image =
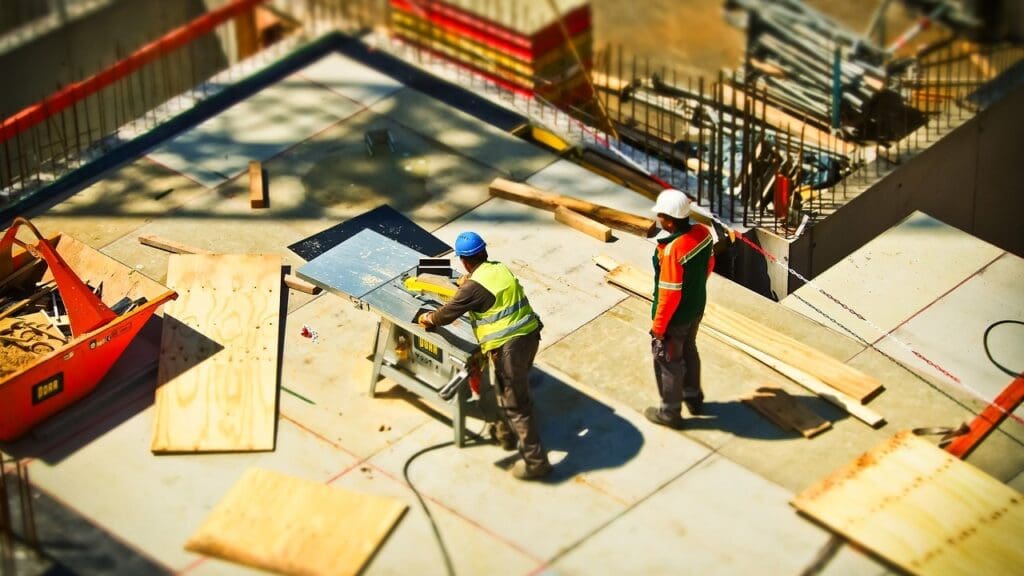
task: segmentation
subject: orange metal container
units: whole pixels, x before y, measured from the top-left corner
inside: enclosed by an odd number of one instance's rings
[[[18,218],[0,241],[0,281],[37,257],[45,260],[48,267],[41,280],[54,280],[66,308],[73,335],[67,344],[25,366],[0,380],[0,441],[8,442],[17,438],[47,418],[90,393],[100,382],[159,306],[177,297],[175,292],[71,237],[58,235],[45,240],[28,220]],[[126,296],[133,299],[145,297],[146,303],[119,317],[107,306]],[[36,234],[37,244],[27,244],[14,237],[22,225]],[[85,282],[96,286],[103,285],[103,299],[94,294]],[[14,244],[23,248],[19,253],[11,253]]]

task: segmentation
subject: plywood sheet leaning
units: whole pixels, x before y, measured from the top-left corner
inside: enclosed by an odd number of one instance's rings
[[[151,449],[155,452],[191,452],[272,450],[274,446],[279,330],[281,303],[280,257],[268,255],[209,255],[171,255],[168,265],[167,285],[178,292],[179,299],[165,306]]]
[[[185,548],[190,551],[218,557],[266,570],[286,574],[341,576],[357,574],[372,556],[408,507],[405,503],[392,498],[359,493],[265,470],[253,468],[246,471],[242,478],[213,510],[196,533],[186,543]]]
[[[863,403],[884,389],[878,380],[819,351],[742,315],[709,302],[705,312],[703,324],[731,337],[796,368],[812,376],[845,395]],[[611,258],[600,256],[594,259],[599,266],[608,270],[607,280],[647,299],[653,299],[653,273],[645,273],[628,264],[619,265]]]
[[[798,495],[792,503],[796,508],[913,574],[938,576],[1020,574],[1024,559],[1024,495],[905,430],[835,472],[821,482]]]
[[[785,391],[776,387],[762,387],[740,400],[755,409],[771,421],[784,430],[797,432],[806,438],[811,438],[831,428],[831,423],[799,402]]]

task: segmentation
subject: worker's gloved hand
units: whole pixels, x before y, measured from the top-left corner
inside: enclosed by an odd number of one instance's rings
[[[652,340],[652,353],[656,359],[665,360],[671,360],[671,352],[667,341],[669,336],[665,335],[657,335],[651,332]]]
[[[418,324],[425,329],[430,329],[434,327],[432,313],[426,312],[421,315],[418,319]]]
[[[462,275],[455,281],[456,285],[460,287],[468,280],[469,276],[467,275]]]

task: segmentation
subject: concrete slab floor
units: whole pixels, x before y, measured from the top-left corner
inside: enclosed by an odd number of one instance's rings
[[[1015,378],[997,367],[993,360],[1013,371],[1024,369],[1020,352],[1024,346],[1024,300],[1019,296],[1024,283],[1024,259],[1008,253],[1004,253],[999,257],[899,326],[891,336],[878,344],[878,348],[919,371],[942,379],[950,386],[962,387],[983,399],[991,401]],[[906,343],[914,350],[940,366],[946,374],[906,349]],[[1024,417],[1024,408],[1018,408],[1013,414],[1019,418]]]
[[[672,480],[621,517],[601,529],[554,561],[551,568],[561,574],[592,574],[597,564],[603,573],[628,574],[716,573],[799,574],[812,562],[817,552],[829,540],[829,534],[794,512],[788,504],[790,492],[768,482],[720,456],[711,454]],[[871,574],[879,571],[878,565],[865,555],[844,558],[846,573]]]
[[[173,210],[207,190],[187,177],[147,159],[140,159],[108,174],[102,179],[71,195],[61,196],[55,204],[39,207],[26,214],[44,234],[63,232],[94,248],[100,249],[147,223]]]
[[[339,54],[329,54],[304,68],[296,74],[302,77],[331,90],[366,107],[370,106],[404,87],[401,83],[382,73]]]
[[[295,264],[285,246],[386,201],[449,243],[462,229],[476,229],[491,243],[492,256],[513,266],[548,326],[532,381],[541,436],[557,469],[546,483],[518,483],[507,471],[516,456],[484,442],[414,455],[453,438],[449,423],[412,394],[383,384],[380,398],[367,397],[375,317],[336,296],[290,298],[283,331],[277,448],[271,453],[153,456],[149,451],[154,375],[129,380],[68,411],[67,427],[56,417],[24,446],[36,486],[168,571],[204,574],[253,574],[251,569],[187,553],[181,546],[247,466],[263,466],[293,475],[403,499],[411,508],[367,568],[370,574],[445,573],[445,557],[403,471],[423,495],[457,573],[677,573],[797,573],[809,566],[831,533],[803,519],[786,504],[791,496],[903,427],[922,422],[922,403],[942,422],[970,413],[970,401],[944,393],[852,340],[713,275],[711,299],[883,379],[889,389],[873,402],[891,423],[876,431],[813,398],[759,363],[700,335],[709,412],[680,433],[649,424],[638,411],[656,400],[648,341],[649,304],[608,285],[590,258],[600,252],[646,268],[652,249],[650,240],[624,235],[607,246],[553,221],[549,213],[487,196],[486,185],[498,174],[644,214],[649,202],[632,192],[605,183],[550,154],[412,90],[400,89],[356,67],[354,73],[372,85],[344,84],[352,63],[331,56],[264,94],[263,106],[309,106],[318,110],[307,122],[269,129],[243,155],[267,154],[271,208],[249,210],[245,179],[220,177],[219,172],[240,170],[242,155],[217,156],[247,136],[233,133],[260,118],[232,115],[259,110],[259,96],[190,135],[201,148],[173,152],[181,166],[219,188],[204,192],[164,169],[147,189],[150,166],[137,162],[119,172],[121,179],[95,189],[96,201],[120,190],[138,190],[137,220],[99,231],[92,239],[110,254],[159,278],[167,256],[137,244],[138,233],[153,233],[202,247],[279,253]],[[738,395],[773,381],[834,422],[834,428],[812,440],[781,433],[735,399]],[[1019,486],[1023,454],[1013,435],[999,432],[970,459]],[[844,546],[823,574],[880,573],[886,568]],[[377,127],[394,131],[398,155],[368,160],[362,135]],[[304,323],[319,332],[316,343],[298,334]],[[286,103],[288,89],[303,97]],[[183,162],[202,152],[192,167]]]
[[[153,456],[149,451],[152,423],[152,407],[138,413],[56,464],[34,461],[30,464],[31,479],[34,485],[68,503],[85,516],[175,572],[188,568],[200,557],[183,550],[184,543],[246,469],[253,466],[268,468],[301,477],[325,482],[356,463],[356,459],[285,420],[278,423],[276,451],[253,453]]]
[[[556,160],[557,156],[548,151],[503,131],[464,112],[455,109],[427,95],[407,88],[374,105],[371,109],[376,113],[388,116],[407,127],[425,134],[467,157],[497,169],[503,177],[523,181]]]
[[[270,212],[275,218],[297,229],[306,237],[385,203],[409,217],[426,229],[432,230],[488,199],[487,184],[498,174],[494,169],[456,153],[440,143],[386,116],[365,110],[264,164],[269,180]],[[364,136],[370,130],[388,130],[394,142],[394,152],[378,151],[372,158],[368,152]]]
[[[803,286],[782,301],[784,305],[837,331],[849,330],[867,342],[876,342],[889,332],[998,257],[1004,251],[920,212],[915,212],[901,223],[880,235],[814,279],[813,286]],[[836,298],[863,316],[867,321],[857,318],[824,295],[822,291]],[[816,311],[811,306],[842,323],[841,328]]]
[[[213,188],[246,170],[249,160],[265,160],[328,127],[338,121],[362,109],[360,104],[298,75],[293,75],[236,104],[223,112],[178,135],[149,154],[150,158],[184,174],[207,187]]]

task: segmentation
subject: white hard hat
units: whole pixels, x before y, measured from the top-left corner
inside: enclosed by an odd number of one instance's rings
[[[662,191],[659,195],[652,211],[657,214],[665,214],[671,217],[682,220],[688,217],[691,211],[691,201],[684,193],[676,189],[670,188]]]

